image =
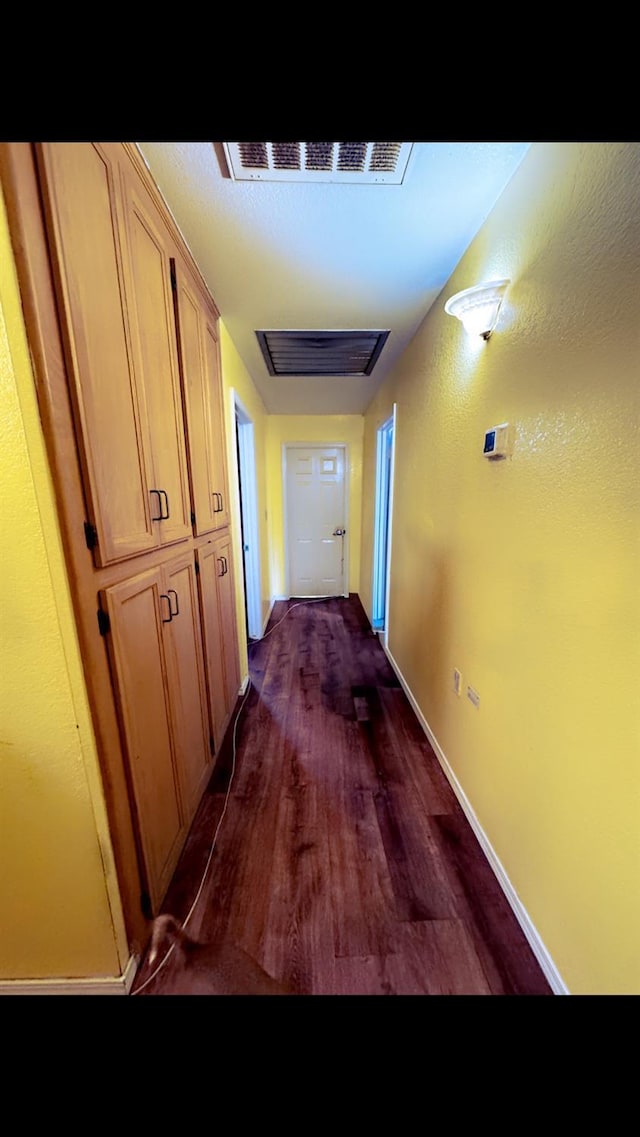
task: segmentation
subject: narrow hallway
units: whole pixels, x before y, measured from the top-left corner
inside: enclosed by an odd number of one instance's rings
[[[276,603],[264,638],[250,646],[250,685],[230,729],[211,784],[205,793],[162,909],[186,923],[187,933],[200,944],[234,944],[273,977],[301,995],[548,995],[552,992],[356,597],[346,599]],[[143,959],[132,993],[146,995],[221,994],[214,971],[175,951],[153,966]]]

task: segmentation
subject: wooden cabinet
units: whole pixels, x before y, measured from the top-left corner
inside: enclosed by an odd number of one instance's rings
[[[176,272],[176,297],[190,468],[190,473],[194,512],[194,531],[198,536],[228,526],[230,518],[228,497],[224,415],[220,369],[219,323],[217,314],[190,273],[179,265]]]
[[[208,698],[204,658],[199,594],[196,577],[194,552],[190,550],[168,561],[162,572],[165,593],[169,598],[169,622],[164,624],[168,672],[171,678],[170,695],[172,719],[174,724],[176,754],[183,800],[188,822],[192,820],[212,769],[214,749],[212,732],[208,711]]]
[[[60,304],[64,314],[63,329],[80,456],[84,476],[87,511],[96,565],[103,565],[188,537],[191,533],[187,469],[171,279],[172,242],[120,143],[48,143],[37,146]]]
[[[231,541],[229,533],[225,533],[198,547],[196,555],[198,561],[205,653],[212,725],[216,750],[220,745],[237,699],[240,680],[237,641],[237,628]]]
[[[145,881],[152,910],[157,911],[170,880],[183,844],[186,826],[170,711],[170,679],[167,670],[163,621],[169,618],[169,601],[159,569],[151,569],[108,588],[102,595],[100,603],[109,616],[110,628],[108,639],[126,754],[128,774]]]
[[[108,643],[137,820],[144,869],[151,907],[156,912],[172,875],[187,832],[213,765],[194,555],[189,550],[159,567],[150,569],[102,591],[99,602],[109,618]]]
[[[125,278],[134,350],[135,369],[138,376],[151,445],[149,494],[153,501],[152,521],[157,522],[158,544],[168,544],[188,537],[192,534],[185,439],[172,283],[173,248],[145,188],[133,170],[125,167],[123,178],[128,238]]]
[[[134,145],[127,143],[29,143],[30,215],[39,212],[39,264],[47,285],[38,285],[35,317],[41,354],[48,361],[38,389],[57,466],[56,483],[87,672],[110,822],[122,839],[118,879],[127,881],[128,927],[139,927],[138,897],[146,894],[145,917],[158,913],[235,708],[240,685],[219,335],[219,314],[177,227]]]

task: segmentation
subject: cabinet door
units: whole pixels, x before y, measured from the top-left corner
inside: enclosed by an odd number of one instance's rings
[[[228,531],[218,537],[214,543],[217,559],[222,571],[218,572],[217,578],[225,670],[225,680],[226,702],[229,716],[233,711],[239,692],[239,670],[235,586],[233,568],[231,535]]]
[[[176,269],[177,308],[182,376],[186,417],[192,493],[195,517],[194,530],[197,535],[205,534],[228,524],[229,518],[226,463],[217,317],[186,269],[178,262]]]
[[[161,569],[152,569],[105,590],[100,601],[110,617],[109,647],[128,763],[128,771],[140,848],[152,910],[157,913],[176,865],[186,834],[186,823],[181,794],[176,748],[173,740],[170,707],[170,682],[165,661],[164,629],[170,617],[170,596],[163,591]]]
[[[226,437],[224,414],[224,403],[220,360],[219,321],[213,318],[210,313],[206,313],[204,330],[205,334],[205,346],[206,370],[212,396],[212,411],[211,420],[212,442],[211,452],[212,460],[211,481],[216,499],[215,518],[215,529],[221,529],[229,525],[230,517],[229,498],[227,478]]]
[[[40,143],[36,149],[56,285],[60,307],[79,453],[82,467],[88,518],[97,533],[96,563],[102,566],[155,547],[157,540],[148,490],[152,484],[151,449],[145,410],[136,382],[130,326],[123,300],[123,219],[118,170],[121,155],[119,143]]]
[[[219,749],[237,698],[239,686],[239,675],[233,576],[230,554],[230,543],[227,534],[200,547],[197,552],[204,635],[209,701],[216,754]]]
[[[160,544],[168,544],[192,535],[184,429],[171,275],[171,255],[173,248],[144,186],[133,169],[123,165],[123,184],[127,208],[128,256],[126,260],[129,310],[136,315],[132,321],[135,356],[140,388],[143,392],[152,450],[152,483],[149,488]]]
[[[213,741],[210,732],[199,601],[193,552],[189,551],[173,559],[163,567],[163,593],[169,596],[171,620],[164,627],[168,669],[170,680],[170,695],[176,757],[188,822],[193,818],[212,768]]]

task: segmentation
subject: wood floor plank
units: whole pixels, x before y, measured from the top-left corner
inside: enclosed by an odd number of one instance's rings
[[[457,916],[455,898],[437,845],[429,829],[426,817],[410,817],[407,811],[407,800],[415,807],[415,797],[400,789],[390,787],[375,794],[375,802],[394,894],[397,917],[401,921],[443,920]]]
[[[415,715],[404,692],[399,688],[382,688],[377,692],[385,730],[399,759],[399,776],[402,781],[409,781],[416,789],[424,810],[430,814],[447,814],[458,811],[458,802],[434,752]]]
[[[343,957],[336,960],[335,971],[334,988],[325,994],[345,996],[387,996],[399,994],[396,983],[389,969],[391,956],[368,955]]]
[[[346,995],[438,996],[455,995],[488,996],[492,993],[480,960],[462,921],[456,920],[443,920],[400,924],[395,939],[395,949],[384,956],[368,956],[343,958],[336,961],[335,976],[335,993]]]
[[[329,961],[329,984],[332,980],[333,948],[332,912],[328,884],[328,849],[326,843],[326,828],[322,815],[322,804],[318,802],[319,791],[313,783],[306,782],[289,791],[283,798],[278,835],[272,865],[272,879],[265,925],[265,946],[263,964],[269,973],[285,980],[301,994],[316,994],[316,975],[319,961]],[[326,965],[321,972],[326,975]]]
[[[514,914],[471,828],[461,812],[454,815],[431,818],[435,838],[442,852],[452,889],[456,896],[456,907],[464,920],[486,972],[489,976],[493,993],[540,995],[549,993],[548,983]]]
[[[395,905],[387,859],[379,828],[375,806],[371,792],[364,790],[349,791],[346,787],[333,809],[338,811],[339,833],[335,826],[336,816],[331,817],[330,857],[331,869],[330,883],[333,906],[333,920],[335,932],[334,949],[336,957],[352,955],[387,954],[395,920]]]
[[[395,953],[390,957],[389,971],[396,994],[455,995],[491,995],[492,991],[474,943],[463,921],[458,919],[406,923],[399,926]]]

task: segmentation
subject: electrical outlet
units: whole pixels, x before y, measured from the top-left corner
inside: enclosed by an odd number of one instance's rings
[[[478,692],[472,687],[468,685],[467,690],[467,696],[472,703],[475,707],[479,707],[480,701],[480,697]]]
[[[461,673],[458,669],[454,668],[453,675],[453,690],[456,695],[460,696],[462,691],[462,678]]]

